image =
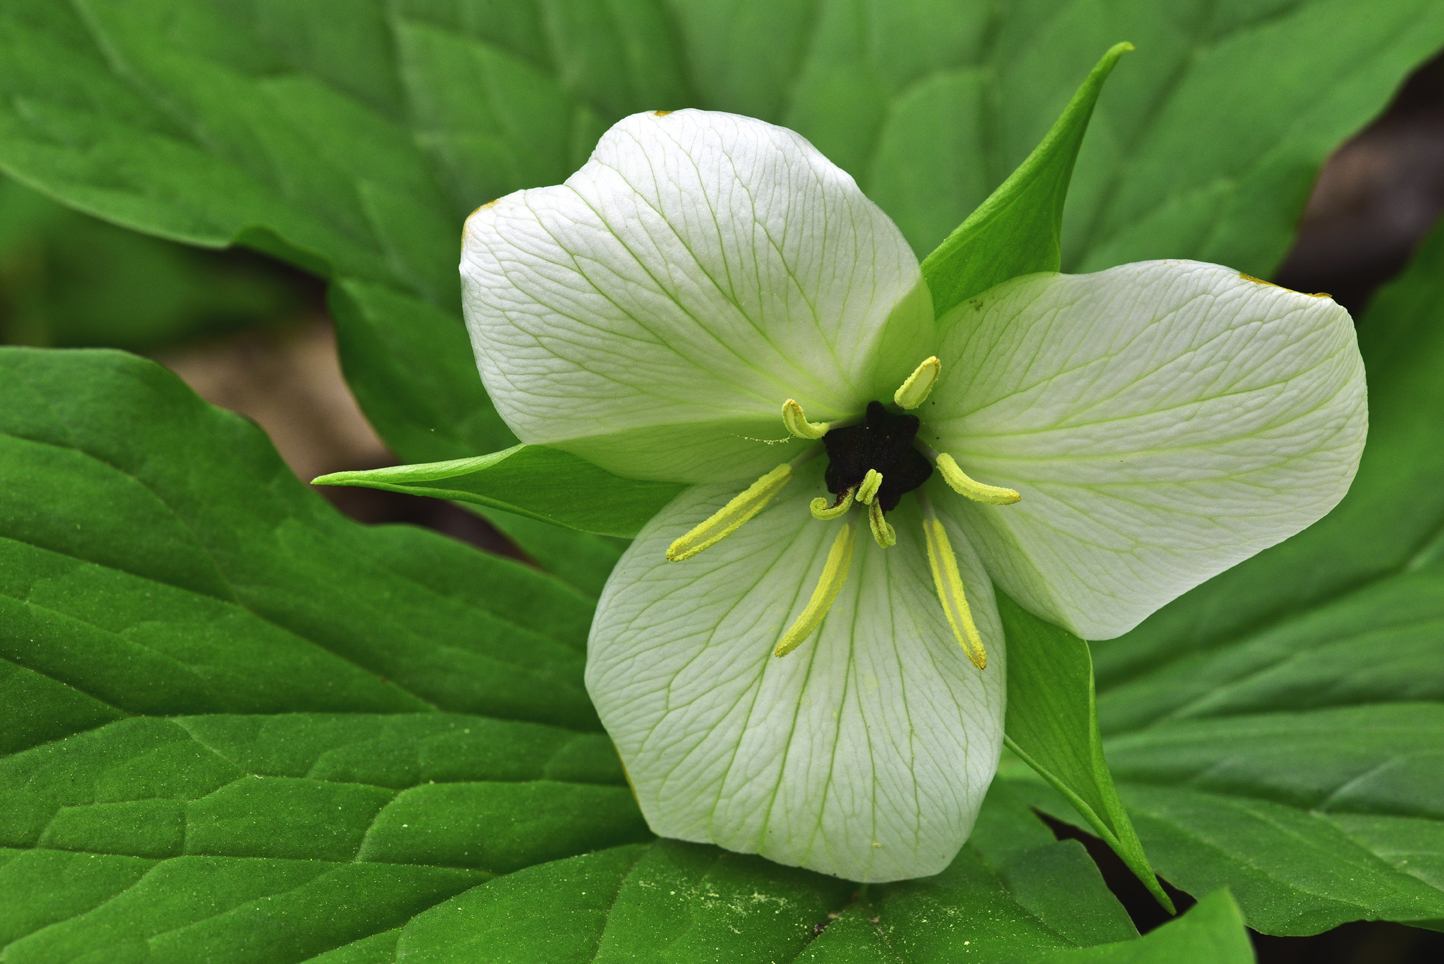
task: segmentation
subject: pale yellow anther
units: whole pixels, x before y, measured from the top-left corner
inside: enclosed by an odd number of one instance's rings
[[[973,664],[980,670],[986,667],[987,655],[966,599],[957,561],[944,527],[935,516],[928,515],[923,519],[928,557],[936,589],[948,621],[956,638]]]
[[[810,512],[814,518],[824,521],[831,521],[841,516],[851,509],[854,502],[854,489],[847,489],[843,495],[841,500],[835,505],[830,504],[825,498],[819,497],[812,500],[810,504]]]
[[[875,501],[869,505],[868,516],[872,533],[879,546],[883,548],[888,548],[896,544],[896,533],[894,527],[886,521],[883,511],[879,502]]]
[[[938,455],[935,464],[947,485],[956,492],[974,501],[996,505],[1012,504],[1020,501],[1021,495],[1016,490],[980,483],[968,476],[950,455],[943,453]]]
[[[706,520],[672,543],[665,555],[669,561],[681,561],[692,557],[725,538],[762,510],[792,477],[792,466],[784,462],[759,479]]]
[[[923,361],[895,392],[894,401],[901,409],[910,410],[921,406],[930,394],[940,374],[941,364],[937,357],[933,356]]]
[[[869,469],[862,482],[857,488],[856,500],[865,505],[871,505],[883,481],[883,475],[875,469]]]
[[[787,431],[795,437],[814,440],[819,439],[826,435],[830,428],[830,423],[824,422],[809,422],[806,418],[803,410],[799,403],[789,397],[782,407],[782,417]]]
[[[846,578],[855,546],[856,526],[849,518],[842,525],[829,551],[821,577],[801,615],[787,631],[774,651],[774,656],[782,657],[794,650],[818,628],[835,600]]]

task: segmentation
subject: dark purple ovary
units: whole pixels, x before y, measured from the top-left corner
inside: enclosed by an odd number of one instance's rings
[[[884,479],[875,500],[884,512],[892,511],[904,494],[921,486],[933,472],[933,464],[912,445],[921,423],[917,416],[890,413],[880,402],[869,402],[863,423],[830,431],[822,438],[830,461],[824,478],[830,492],[839,495],[860,484],[870,469],[876,469]]]

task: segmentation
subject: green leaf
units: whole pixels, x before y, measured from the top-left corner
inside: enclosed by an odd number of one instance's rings
[[[1133,46],[1122,42],[1110,48],[1081,85],[1046,136],[1021,165],[922,262],[922,270],[933,297],[935,311],[940,318],[952,307],[1010,278],[1037,272],[1058,272],[1061,262],[1061,234],[1067,190],[1084,135],[1102,87],[1119,58]]]
[[[0,945],[12,961],[136,960],[158,957],[260,961],[296,960],[399,925],[420,911],[494,876],[526,865],[648,837],[605,738],[540,725],[438,713],[377,715],[349,713],[130,718],[0,759],[0,782],[7,804],[0,832],[0,889],[8,895],[0,920]]]
[[[630,537],[687,486],[681,484],[644,482],[620,478],[574,455],[545,446],[519,445],[486,456],[443,462],[334,473],[312,481],[321,485],[353,485],[456,500],[508,511],[539,520],[603,535]]]
[[[158,365],[117,353],[0,349],[0,892],[0,956],[24,964],[174,959],[270,962],[513,959],[708,959],[750,961],[864,953],[879,940],[919,948],[917,960],[951,960],[971,949],[1073,948],[1131,939],[1133,927],[1077,841],[1059,842],[1005,784],[989,797],[971,842],[951,869],[933,880],[880,887],[853,901],[854,885],[703,846],[651,841],[614,751],[580,692],[581,650],[591,600],[554,578],[418,529],[360,526],[341,517],[289,474],[255,425],[203,403]]]
[[[1102,747],[1095,704],[1093,668],[1087,642],[1028,613],[1000,591],[998,601],[1005,628],[1008,650],[1008,699],[1005,732],[1006,745],[1064,797],[1084,820],[1119,856],[1167,911],[1174,912],[1173,903],[1160,885],[1115,788]]]
[[[151,958],[292,961],[380,937],[424,910],[499,873],[651,837],[581,687],[582,646],[591,608],[589,599],[548,576],[420,530],[364,527],[345,520],[293,478],[255,425],[201,402],[172,375],[152,363],[116,353],[0,350],[0,788],[0,945],[7,960],[31,962]]]
[[[879,960],[881,947],[907,948],[907,961],[1006,960],[1021,951],[1076,947],[1129,939],[1137,934],[1076,841],[1058,842],[1005,788],[986,802],[973,840],[947,872],[929,880],[872,887],[859,894],[854,884],[769,863],[758,858],[670,840],[613,849],[535,867],[490,881],[421,915],[402,929],[395,958],[437,964],[478,960],[576,962],[717,960],[735,962]]]
[[[533,518],[489,509],[484,513],[487,519],[515,543],[544,570],[593,597],[599,596],[609,575],[630,541],[566,529]]]
[[[85,707],[86,726],[119,713],[456,711],[596,728],[596,718],[582,686],[583,648],[593,606],[585,595],[522,565],[485,555],[433,533],[402,527],[365,528],[347,521],[295,480],[253,424],[202,403],[177,378],[152,363],[117,353],[0,349],[0,653],[14,668],[10,684],[36,702],[0,702],[0,713],[57,738],[65,727],[46,718],[45,705]],[[4,723],[0,739],[16,750],[11,722]]]
[[[1256,959],[1240,910],[1225,889],[1208,895],[1181,917],[1165,924],[1136,941],[1045,954],[1035,959],[1040,964],[1252,964]]]
[[[1437,429],[1444,414],[1444,231],[1441,226],[1421,248],[1406,275],[1380,294],[1358,325],[1370,386],[1371,435],[1352,489],[1335,511],[1308,530],[1188,593],[1123,638],[1095,645],[1100,716],[1116,781],[1152,857],[1165,878],[1197,894],[1227,883],[1253,927],[1269,933],[1310,934],[1354,919],[1444,920],[1444,753],[1444,692],[1437,669],[1444,661],[1444,467]]]
[[[485,960],[567,962],[720,960],[769,962],[795,955],[811,939],[814,925],[845,903],[854,885],[709,847],[664,840],[650,844],[616,848],[532,868],[474,889],[417,917],[402,930],[395,957],[423,964]]]
[[[1133,939],[1137,932],[1119,904],[1095,882],[1096,869],[1076,841],[1057,842],[1006,785],[994,783],[969,843],[947,871],[931,878],[870,887],[840,911],[799,960],[808,964],[847,964],[878,961],[926,962],[1031,960],[1048,949],[1089,946]]]
[[[560,182],[583,161],[601,130],[626,112],[691,105],[744,113],[792,126],[853,174],[921,252],[930,251],[1033,151],[1102,50],[1123,37],[1139,46],[1130,64],[1100,100],[1075,171],[1063,231],[1063,266],[1091,269],[1138,258],[1200,257],[1266,277],[1285,252],[1319,163],[1340,141],[1376,113],[1406,72],[1444,43],[1444,11],[1428,0],[1391,0],[1362,7],[1347,0],[1308,0],[1282,8],[1185,3],[1163,17],[1131,5],[896,2],[859,11],[857,3],[760,0],[486,6],[371,0],[246,0],[231,4],[14,0],[0,14],[0,168],[71,205],[136,229],[205,246],[249,244],[347,285],[334,296],[345,370],[368,416],[397,455],[410,462],[462,458],[512,445],[466,362],[455,269],[459,224],[476,205],[518,188]]]
[[[411,461],[446,460],[515,444],[515,437],[502,421],[483,389],[465,331],[458,323],[454,312],[385,285],[343,278],[331,286],[327,303],[339,331],[338,350],[343,373],[369,420],[383,433],[390,447]]]

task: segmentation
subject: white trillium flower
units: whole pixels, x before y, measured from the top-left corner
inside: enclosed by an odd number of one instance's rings
[[[1317,520],[1344,495],[1366,437],[1366,386],[1349,315],[1330,299],[1280,289],[1215,265],[1181,261],[1139,262],[1084,276],[1036,275],[1010,280],[934,319],[930,294],[908,242],[852,180],[796,133],[747,117],[691,110],[629,116],[604,135],[588,163],[561,186],[520,191],[481,208],[467,220],[461,266],[467,322],[486,390],[520,439],[569,451],[624,477],[693,484],[647,524],[619,562],[601,597],[588,644],[587,685],[653,830],[859,881],[890,881],[941,872],[966,840],[998,761],[1003,734],[1005,649],[993,582],[1035,614],[1091,639],[1115,637],[1182,592]]]

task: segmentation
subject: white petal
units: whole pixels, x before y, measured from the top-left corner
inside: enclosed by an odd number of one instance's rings
[[[783,459],[763,441],[783,437],[780,406],[791,396],[813,421],[859,413],[870,399],[887,397],[932,348],[932,302],[915,257],[897,228],[849,177],[796,133],[763,122],[728,114],[687,110],[626,117],[603,136],[589,162],[561,186],[519,191],[476,211],[466,223],[461,266],[466,317],[483,380],[504,419],[523,441],[564,447],[624,476],[710,482],[759,474]],[[627,432],[628,444],[616,451],[605,438]],[[687,453],[671,451],[677,440],[692,441]]]
[[[1172,261],[1131,264],[1084,276],[1034,276],[1006,283],[957,308],[956,323],[944,338],[943,375],[925,417],[924,436],[979,481],[1016,488],[1024,498],[1016,505],[998,507],[946,500],[946,511],[971,535],[993,578],[1020,603],[1090,639],[1110,638],[1130,629],[1155,609],[1204,580],[1313,523],[1338,502],[1354,477],[1368,426],[1364,374],[1349,314],[1327,297],[1294,293],[1213,264]]]
[[[959,530],[950,531],[974,612],[990,654],[986,671],[974,668],[951,633],[931,581],[917,504],[908,497],[891,516],[899,542],[884,551],[870,538],[864,518],[847,581],[820,630],[784,659],[771,652],[811,595],[839,524],[812,520],[807,501],[824,492],[816,462],[774,504],[725,541],[682,563],[664,562],[666,545],[735,494],[730,487],[713,485],[689,489],[650,523],[619,562],[602,596],[588,646],[587,687],[620,753],[651,828],[660,835],[705,842],[858,881],[886,881],[934,874],[946,868],[966,839],[999,759],[1004,710],[1004,646],[991,586]]]

